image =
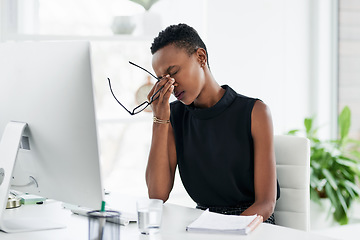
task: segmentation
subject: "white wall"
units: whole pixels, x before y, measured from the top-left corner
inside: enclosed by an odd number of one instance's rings
[[[12,10],[16,9],[17,5],[17,1],[0,0],[0,40],[7,36],[4,36],[9,33],[14,33],[12,32],[16,31],[17,26],[17,22],[16,18],[13,13],[12,15],[11,12]]]
[[[322,126],[319,130],[319,136],[326,139],[337,137],[338,95],[338,0],[318,0],[316,1],[310,1],[310,6],[312,21],[310,22],[311,26],[311,57],[310,61],[311,71],[311,82],[309,91],[311,92],[310,113],[316,117],[316,122],[317,126]]]
[[[360,109],[359,105],[360,101],[360,30],[360,1],[346,0],[340,0],[340,9],[339,34],[340,32],[339,41],[340,45],[339,54],[339,109],[340,111],[346,105],[350,107],[352,115],[352,119],[350,131],[350,137],[360,140]]]
[[[2,29],[3,21],[3,0],[0,0],[0,42],[2,41],[3,37],[3,27]]]
[[[305,117],[315,116],[319,124],[323,125],[323,136],[328,137],[331,133],[334,122],[332,109],[336,108],[332,91],[331,54],[330,50],[331,44],[330,28],[331,20],[331,1],[325,0],[314,1],[310,0],[257,0],[253,1],[241,0],[212,0],[194,1],[186,0],[182,1],[169,0],[157,2],[153,10],[162,14],[164,27],[181,22],[187,23],[195,27],[203,38],[208,47],[210,67],[215,77],[220,84],[228,84],[241,94],[262,99],[272,110],[275,134],[282,134],[291,129],[303,127],[303,121]],[[163,11],[170,6],[172,11]]]
[[[223,0],[223,1],[209,1],[209,16],[221,15],[215,18],[209,18],[208,29],[208,38],[210,61],[214,75],[219,82],[229,84],[241,94],[259,98],[269,105],[272,111],[275,133],[282,133],[292,128],[298,128],[302,126],[302,120],[307,113],[310,96],[307,90],[309,86],[309,46],[308,7],[305,1],[276,0],[270,1],[263,0],[251,1],[239,1]]]

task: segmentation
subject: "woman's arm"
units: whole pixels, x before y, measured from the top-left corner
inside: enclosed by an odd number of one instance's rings
[[[149,198],[161,199],[165,202],[168,198],[173,186],[177,161],[176,160],[176,151],[173,130],[170,123],[155,123],[154,121],[153,126],[151,146],[146,171],[146,180]],[[160,92],[160,97],[152,103],[152,107],[154,116],[163,120],[170,120],[170,111],[169,100],[173,87],[174,80],[169,77],[164,77],[160,82],[156,84],[148,96],[148,100],[156,90],[164,85],[163,89]]]
[[[270,110],[262,101],[256,101],[252,111],[251,130],[254,143],[254,176],[255,198],[255,203],[242,213],[245,215],[249,215],[258,214],[263,216],[264,220],[268,219],[274,211],[276,200],[277,188],[276,165],[273,141],[273,131],[272,120]]]
[[[173,186],[176,167],[176,156],[175,143],[174,139],[173,130],[170,123],[168,124],[163,124],[153,123],[153,132],[151,145],[146,172],[146,180],[148,191],[149,198],[161,199],[165,202],[168,198]]]

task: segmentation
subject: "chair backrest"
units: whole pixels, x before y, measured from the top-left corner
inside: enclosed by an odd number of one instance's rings
[[[310,143],[308,139],[304,137],[289,136],[283,135],[276,135],[274,138],[274,142],[276,161],[277,176],[280,187],[280,197],[276,203],[275,214],[276,224],[283,226],[306,231],[310,231]]]

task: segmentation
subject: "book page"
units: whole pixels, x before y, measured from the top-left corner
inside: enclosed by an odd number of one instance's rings
[[[223,231],[231,231],[244,229],[258,216],[256,215],[247,216],[231,215],[227,215],[216,213],[211,212],[210,213],[208,209],[202,213],[199,218],[198,218],[188,226],[188,229],[203,229]]]

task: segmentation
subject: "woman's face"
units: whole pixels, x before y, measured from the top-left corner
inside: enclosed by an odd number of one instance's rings
[[[199,57],[198,51],[190,56],[188,54],[184,49],[177,47],[171,44],[160,49],[153,55],[152,64],[153,68],[155,72],[158,77],[163,77],[169,74],[171,78],[175,79],[174,87],[175,86],[173,93],[177,99],[186,105],[193,103],[195,99],[199,96],[204,86],[205,81],[205,77],[204,70],[201,66],[201,57]]]

